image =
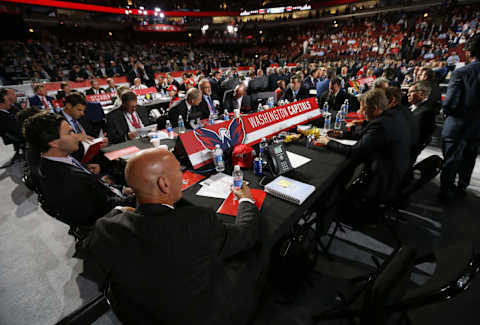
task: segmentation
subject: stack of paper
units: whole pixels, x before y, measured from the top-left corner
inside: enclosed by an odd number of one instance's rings
[[[233,177],[222,173],[218,173],[213,175],[207,179],[201,182],[202,188],[197,192],[197,195],[216,198],[223,199],[227,198],[231,191],[231,187],[233,183]]]

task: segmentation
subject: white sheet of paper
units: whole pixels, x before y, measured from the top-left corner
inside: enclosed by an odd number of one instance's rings
[[[355,140],[344,140],[336,139],[332,139],[332,140],[336,141],[345,145],[352,146],[356,144],[358,142]]]
[[[301,166],[311,161],[312,160],[308,158],[291,152],[287,151],[287,155],[293,168],[296,168]]]
[[[231,186],[233,183],[233,177],[229,175],[222,173],[218,173],[213,175],[207,179],[199,183],[203,186],[197,193],[197,195],[217,198],[226,199],[231,191]]]

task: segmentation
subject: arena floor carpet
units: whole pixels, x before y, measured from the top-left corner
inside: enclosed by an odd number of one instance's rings
[[[0,325],[16,325],[53,324],[97,294],[97,287],[79,274],[82,268],[82,261],[72,257],[74,249],[73,238],[67,234],[67,226],[49,217],[39,208],[36,196],[25,187],[21,181],[23,171],[21,163],[0,171]],[[338,290],[347,286],[347,279],[372,270],[371,254],[383,258],[393,250],[389,239],[365,233],[349,231],[339,233],[330,250],[337,258],[333,263],[319,256],[312,278],[313,286],[306,286],[293,304],[279,305],[274,293],[268,291],[254,325],[273,324],[277,325],[312,324],[310,316],[332,305]],[[438,187],[438,178],[427,185],[413,197],[407,222],[399,223],[400,236],[404,242],[416,246],[421,252],[462,242],[470,242],[480,250],[480,164],[477,164],[474,178],[467,197],[448,207],[441,204],[436,198]],[[479,323],[475,311],[480,300],[480,284],[478,278],[470,290],[457,298],[439,305],[420,309],[410,314],[414,324],[450,324],[473,325]],[[93,324],[120,324],[110,311]],[[0,145],[0,165],[13,155],[12,148]],[[439,152],[436,148],[428,148],[422,156]]]

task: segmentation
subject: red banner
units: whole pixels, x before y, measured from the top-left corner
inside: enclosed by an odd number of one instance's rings
[[[113,94],[114,93],[101,93],[103,94],[87,95],[86,98],[88,102],[97,103],[105,102],[110,101]]]
[[[185,27],[181,26],[162,24],[151,24],[153,25],[134,26],[134,30],[136,31],[147,32],[184,32],[186,31]]]
[[[245,144],[252,145],[261,141],[263,137],[267,138],[298,125],[320,117],[321,113],[315,98],[311,98],[259,112],[251,114],[198,129],[180,135],[180,138],[194,169],[200,168],[212,161],[212,154],[216,144],[220,145],[224,151],[233,146],[240,144]]]
[[[137,96],[143,96],[147,94],[154,93],[158,92],[156,91],[158,90],[154,87],[149,87],[151,88],[140,89],[136,89],[132,91],[135,92]]]

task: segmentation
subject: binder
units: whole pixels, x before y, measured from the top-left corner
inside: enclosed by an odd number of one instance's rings
[[[266,185],[264,188],[265,192],[266,192],[274,196],[285,200],[295,204],[300,205],[315,191],[315,187],[312,185],[304,183],[288,178],[284,176],[279,176],[274,180]]]

